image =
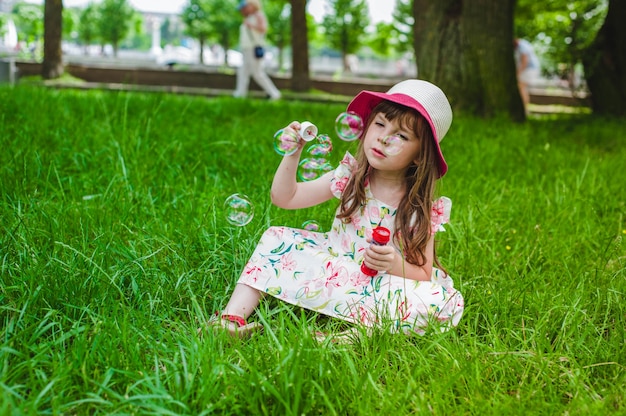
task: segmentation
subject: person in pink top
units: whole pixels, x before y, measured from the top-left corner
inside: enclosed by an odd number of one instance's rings
[[[331,230],[324,233],[273,225],[263,235],[243,271],[228,303],[212,324],[242,338],[261,328],[260,323],[247,321],[263,297],[269,295],[281,300],[325,315],[370,328],[381,327],[395,332],[423,334],[430,325],[443,331],[458,324],[464,309],[463,297],[454,287],[452,279],[440,264],[435,251],[435,235],[449,219],[451,202],[447,197],[435,198],[436,182],[449,170],[439,145],[452,123],[452,111],[445,94],[436,86],[426,81],[413,79],[400,82],[385,93],[362,91],[349,104],[347,110],[360,116],[365,125],[355,156],[347,153],[337,168],[312,181],[298,183],[296,174],[304,142],[301,138],[299,150],[283,158],[275,174],[271,188],[271,199],[274,204],[285,209],[307,208],[337,198],[338,206]],[[390,241],[385,245],[373,244],[372,235],[378,227],[385,227]],[[293,120],[285,129],[299,132],[302,123]],[[388,146],[393,140],[396,151],[389,151]]]

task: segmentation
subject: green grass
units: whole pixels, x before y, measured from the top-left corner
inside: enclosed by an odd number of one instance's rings
[[[439,255],[466,299],[466,312],[457,330],[415,338],[378,332],[351,345],[318,345],[310,335],[311,327],[331,324],[311,313],[273,301],[264,302],[258,315],[266,330],[248,341],[233,340],[221,333],[196,334],[197,327],[224,304],[263,230],[273,223],[298,227],[311,218],[329,227],[335,204],[294,212],[271,207],[268,190],[279,159],[272,148],[272,133],[292,120],[311,120],[331,136],[335,116],[344,109],[343,105],[204,98],[139,93],[59,91],[25,85],[0,90],[0,378],[0,414],[262,414],[279,415],[530,414],[625,414],[626,246],[626,189],[624,180],[626,123],[622,120],[603,120],[584,115],[536,118],[523,125],[458,116],[442,145],[451,167],[439,190],[453,199],[452,222],[440,236]],[[235,192],[248,194],[257,212],[251,224],[240,228],[227,225],[222,201]],[[354,144],[334,140],[333,165]]]

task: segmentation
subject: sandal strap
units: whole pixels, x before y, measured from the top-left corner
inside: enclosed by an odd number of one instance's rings
[[[222,320],[228,320],[226,321],[237,323],[238,327],[242,327],[246,326],[246,320],[240,316],[223,314],[221,317]]]

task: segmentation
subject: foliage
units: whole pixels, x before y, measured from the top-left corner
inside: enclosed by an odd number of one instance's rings
[[[126,39],[130,32],[134,21],[135,12],[128,2],[128,0],[103,0],[99,7],[100,11],[100,18],[97,23],[100,37],[103,42],[112,44],[115,57],[121,42]]]
[[[6,14],[2,13],[0,13],[0,37],[4,36],[7,30],[5,26],[6,25],[8,21],[8,17]]]
[[[76,8],[71,8],[63,7],[63,25],[62,29],[63,31],[63,36],[65,39],[69,39],[77,32],[80,21],[79,10]]]
[[[393,21],[392,25],[393,29],[394,48],[400,53],[414,53],[413,40],[413,27],[415,19],[414,19],[412,7],[412,0],[396,0],[396,6],[392,15]]]
[[[43,6],[31,4],[30,3],[20,2],[15,5],[12,12],[14,16],[19,38],[29,43],[37,40],[43,36]]]
[[[546,2],[538,2],[531,0],[518,0],[515,17],[515,31],[517,36],[531,40],[541,54],[543,72],[557,75],[567,79],[571,78],[575,69],[581,63],[583,51],[590,45],[603,22],[608,8],[608,0],[553,0]]]
[[[0,145],[7,150],[0,155],[0,414],[169,414],[184,415],[233,414],[321,415],[454,414],[480,415],[537,414],[624,414],[626,294],[626,192],[621,174],[626,154],[624,122],[586,116],[534,118],[522,126],[498,119],[486,121],[458,113],[442,145],[450,168],[439,189],[454,201],[451,223],[439,237],[438,254],[466,299],[466,311],[457,330],[414,338],[380,331],[357,337],[352,344],[315,343],[311,331],[321,329],[333,330],[337,323],[267,298],[255,318],[263,323],[265,332],[247,341],[232,340],[223,332],[197,331],[216,310],[223,308],[242,268],[268,225],[299,226],[309,218],[329,227],[336,202],[298,212],[273,208],[267,195],[279,159],[272,147],[273,132],[293,120],[312,120],[324,132],[333,132],[335,117],[346,105],[291,101],[276,102],[100,91],[50,90],[20,85],[0,88]],[[256,206],[254,220],[240,229],[226,224],[223,201],[234,192],[246,193]],[[333,164],[356,145],[334,139]]]
[[[372,33],[369,34],[367,44],[374,52],[383,57],[397,57],[408,53],[413,54],[412,33],[413,19],[410,0],[408,4],[403,3],[402,0],[398,0],[393,15],[393,21],[389,23],[385,22],[378,22]]]
[[[264,11],[268,20],[268,25],[267,40],[272,44],[276,46],[279,52],[279,67],[281,70],[284,66],[284,51],[291,43],[291,22],[290,18],[291,12],[291,6],[289,2],[285,0],[272,0],[265,2]]]
[[[344,58],[344,69],[348,69],[346,65],[347,63],[345,59],[347,55],[356,53],[363,44],[364,35],[366,34],[366,29],[370,22],[368,6],[366,0],[329,0],[329,6],[333,11],[333,13],[325,15],[322,24],[326,39],[330,46],[341,52]]]
[[[207,4],[208,22],[211,32],[208,38],[215,41],[222,47],[224,51],[228,51],[236,44],[239,33],[239,28],[241,24],[241,17],[237,10],[238,0],[213,0]],[[225,65],[227,65],[227,54],[224,53]]]
[[[152,45],[152,34],[151,29],[149,33],[144,30],[145,25],[143,16],[139,13],[135,12],[132,17],[129,33],[121,44],[121,47],[128,49],[149,50]]]
[[[100,33],[98,30],[98,23],[101,19],[100,10],[97,4],[89,2],[86,7],[81,10],[78,27],[78,39],[83,45],[88,46],[96,42],[100,39]]]
[[[201,63],[204,62],[203,55],[203,48],[206,41],[213,33],[210,21],[210,2],[206,0],[189,0],[189,2],[184,8],[181,17],[186,27],[186,33],[200,42],[200,54],[199,59]]]
[[[161,46],[164,46],[168,44],[174,45],[178,44],[182,36],[182,31],[178,24],[177,26],[172,18],[167,17],[163,21],[160,28]]]

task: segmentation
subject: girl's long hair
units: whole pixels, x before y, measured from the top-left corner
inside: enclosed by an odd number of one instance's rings
[[[396,210],[394,240],[404,253],[405,259],[410,263],[420,266],[425,264],[426,260],[425,250],[431,234],[431,213],[435,188],[439,170],[434,136],[427,121],[416,110],[384,100],[373,109],[367,122],[368,127],[376,114],[381,113],[390,121],[397,119],[403,128],[413,131],[420,142],[421,147],[417,160],[408,167],[405,179],[406,191]],[[371,168],[367,160],[361,139],[357,152],[356,159],[358,163],[357,168],[348,182],[342,196],[338,218],[347,223],[353,215],[364,207],[366,202],[365,183]],[[433,261],[435,265],[442,268],[435,252]]]

